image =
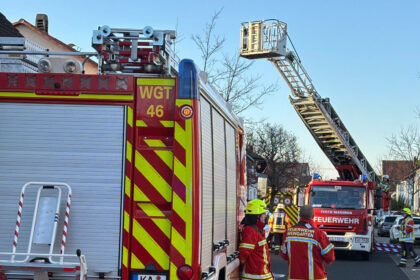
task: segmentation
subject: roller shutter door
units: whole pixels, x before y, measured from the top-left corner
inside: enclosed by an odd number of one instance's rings
[[[202,161],[202,221],[201,240],[202,244],[201,255],[201,265],[203,270],[207,270],[212,264],[213,241],[212,237],[213,233],[213,167],[212,144],[212,127],[211,108],[209,104],[203,97],[200,102],[201,106],[200,110],[201,112],[201,123],[202,143],[201,147]]]
[[[68,183],[72,188],[73,194],[67,240],[66,253],[74,253],[79,247],[86,256],[90,275],[98,275],[94,273],[112,271],[111,276],[117,276],[120,265],[121,208],[122,200],[123,180],[125,110],[123,106],[114,106],[1,103],[0,105],[0,252],[11,252],[20,190],[24,183],[31,181],[52,181]],[[19,252],[26,251],[34,206],[35,192],[28,190],[25,197],[18,248]],[[62,200],[61,217],[56,240],[55,252],[58,252],[65,209],[65,194]]]

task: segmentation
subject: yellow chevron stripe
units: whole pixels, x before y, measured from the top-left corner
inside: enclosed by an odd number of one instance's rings
[[[168,150],[156,150],[154,151],[165,164],[172,170],[173,170],[173,162],[174,164],[173,156],[173,152]]]
[[[171,221],[168,219],[162,219],[154,218],[156,219],[152,219],[152,220],[161,230],[170,240],[171,226]]]
[[[172,170],[173,168],[173,152],[168,150],[154,150],[154,151],[165,164]],[[166,146],[163,142],[163,141],[156,139],[146,139],[145,141],[148,146],[151,147],[166,147]]]
[[[137,81],[137,85],[159,85],[174,86],[175,84],[175,79],[152,79],[138,78]]]
[[[129,227],[130,217],[129,212],[128,214],[125,210],[124,213],[124,230],[128,232],[129,232]]]
[[[168,255],[140,224],[134,219],[133,220],[133,235],[136,239],[159,264],[162,268],[166,270],[169,269],[169,257]]]
[[[144,269],[145,267],[145,265],[136,257],[134,253],[132,253],[131,256],[131,268],[136,269]]]
[[[178,279],[177,270],[177,269],[176,265],[171,262],[170,265],[170,275],[169,279]]]
[[[126,141],[126,157],[129,162],[132,162],[132,144],[128,141]]]
[[[165,147],[167,146],[163,143],[164,142],[158,139],[146,139],[144,140],[149,147]]]
[[[186,240],[183,238],[182,237],[174,227],[172,230],[171,243],[175,248],[177,251],[183,255],[187,254],[186,253]]]
[[[147,127],[147,124],[142,120],[137,120],[136,122],[136,126],[139,127]]]
[[[123,265],[126,267],[128,267],[128,250],[124,245],[123,250]]]
[[[150,200],[141,190],[135,183],[134,186],[134,201],[145,201],[149,202]]]
[[[167,128],[170,127],[174,127],[174,121],[160,121],[163,126]]]
[[[175,123],[175,138],[180,145],[185,149],[186,149],[186,145],[185,141],[186,135],[185,130],[177,123]]]
[[[31,98],[36,98],[43,99],[47,98],[52,99],[93,99],[116,100],[134,100],[134,97],[131,95],[116,95],[108,94],[110,95],[98,94],[90,94],[80,93],[80,94],[76,96],[56,95],[37,95],[36,93],[10,92],[0,92],[0,97],[4,97]]]
[[[133,127],[133,110],[129,105],[127,108],[127,122],[130,127]]]
[[[131,181],[129,177],[127,176],[125,176],[125,193],[130,199],[131,193]]]
[[[188,168],[186,168],[175,156],[174,161],[174,173],[177,177],[186,187],[191,185],[192,183],[192,177],[185,176],[188,175]]]
[[[165,217],[165,216],[161,211],[160,209],[156,207],[153,203],[137,203],[138,206],[145,212],[147,216],[152,217]]]
[[[136,151],[135,156],[135,166],[139,172],[143,174],[143,175],[155,188],[165,199],[168,202],[172,201],[171,200],[172,188],[161,176],[148,162],[138,151]]]
[[[179,196],[174,192],[173,195],[173,199],[172,206],[174,211],[186,222],[187,222],[186,217],[186,206],[185,204]]]

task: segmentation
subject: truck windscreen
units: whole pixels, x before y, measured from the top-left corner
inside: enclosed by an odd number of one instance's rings
[[[314,208],[321,208],[344,209],[364,209],[366,204],[365,187],[346,186],[334,185],[322,185],[316,186],[313,185],[309,193],[310,203]]]

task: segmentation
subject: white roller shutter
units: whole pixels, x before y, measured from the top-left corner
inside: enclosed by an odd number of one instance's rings
[[[212,109],[212,113],[213,143],[214,175],[214,217],[213,240],[215,244],[226,239],[226,163],[224,118],[214,109]]]
[[[212,129],[211,108],[209,104],[203,97],[200,102],[201,106],[200,108],[201,112],[201,131],[202,141],[201,145],[202,165],[202,216],[201,243],[201,266],[203,270],[207,270],[212,263],[213,239],[212,240],[213,228],[213,167],[212,144]]]
[[[120,253],[121,213],[124,152],[124,106],[119,106],[0,103],[0,252],[11,252],[20,190],[24,183],[31,181],[52,181],[69,183],[73,190],[73,194],[67,240],[66,253],[74,253],[79,247],[86,256],[90,275],[100,272],[112,271],[112,276],[117,276],[119,267]],[[34,204],[34,191],[28,191],[25,197],[18,249],[23,252],[27,245]],[[61,220],[55,246],[57,252],[60,243],[65,205],[63,196],[61,212]]]
[[[229,245],[227,249],[228,256],[236,250],[237,228],[237,215],[236,211],[237,205],[237,195],[236,160],[236,141],[234,128],[230,124],[226,122],[226,150],[227,184],[227,238],[229,241]]]

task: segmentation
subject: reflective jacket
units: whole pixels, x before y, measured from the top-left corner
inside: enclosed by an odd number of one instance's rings
[[[408,217],[404,218],[401,224],[400,228],[399,237],[399,241],[401,242],[414,243],[415,239],[414,230],[414,221],[410,216],[406,216]]]
[[[298,224],[288,229],[284,237],[281,249],[281,254],[284,259],[288,261],[289,265],[289,280],[301,280],[305,279],[312,280],[316,280],[327,279],[327,274],[325,270],[323,262],[330,263],[335,260],[334,247],[330,242],[324,232],[314,226],[311,220],[301,218]]]
[[[270,267],[270,258],[268,245],[261,227],[259,227],[255,226],[245,226],[241,234],[242,238],[241,242],[239,246],[239,258],[242,264],[242,268],[241,279],[259,279],[270,280],[274,279]]]

